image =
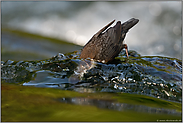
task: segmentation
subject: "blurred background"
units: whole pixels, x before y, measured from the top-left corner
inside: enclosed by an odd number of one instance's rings
[[[49,1],[43,2],[18,2],[2,1],[1,4],[1,54],[1,60],[41,60],[46,58],[50,58],[60,52],[63,53],[71,52],[76,50],[80,50],[98,30],[99,30],[114,19],[118,21],[124,22],[133,17],[139,19],[139,23],[130,30],[125,38],[125,42],[128,46],[129,50],[134,50],[142,55],[165,56],[182,59],[182,42],[181,31],[182,27],[181,20],[181,1],[175,1],[137,2],[82,2],[84,1],[77,2],[63,1],[53,2]]]

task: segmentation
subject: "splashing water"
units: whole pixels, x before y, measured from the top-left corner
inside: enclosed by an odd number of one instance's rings
[[[133,51],[129,51],[130,58],[126,61],[125,51],[122,51],[119,55],[113,62],[105,64],[89,59],[79,59],[80,51],[74,51],[76,52],[65,54],[60,53],[50,59],[35,61],[13,61],[9,60],[5,62],[1,60],[1,72],[2,76],[1,78],[2,82],[15,83],[22,84],[26,86],[46,87],[57,88],[65,90],[72,90],[80,92],[119,92],[132,93],[146,95],[168,100],[182,102],[182,64],[181,60],[173,58],[164,57],[156,56],[141,56],[137,52]]]

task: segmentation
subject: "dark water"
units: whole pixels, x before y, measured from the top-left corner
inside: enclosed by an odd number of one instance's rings
[[[113,62],[105,64],[96,61],[92,61],[89,59],[79,59],[80,51],[76,51],[71,53],[65,54],[60,53],[57,55],[49,59],[37,61],[13,61],[9,60],[5,61],[1,61],[1,78],[2,82],[21,84],[25,86],[46,87],[63,89],[64,90],[72,90],[80,92],[119,92],[132,93],[152,96],[158,98],[174,101],[181,102],[182,100],[182,61],[178,59],[165,57],[155,56],[141,56],[137,52],[133,51],[129,51],[130,58],[127,61],[126,56],[123,50],[119,55]]]
[[[11,83],[28,86],[55,88],[65,90],[71,90],[79,92],[111,92],[115,93],[120,92],[150,96],[171,101],[182,102],[182,71],[181,50],[181,5],[179,1],[176,2],[127,2],[104,2],[89,2],[91,3],[84,2],[80,3],[68,2],[56,2],[52,3],[48,2],[3,2],[2,5],[2,29],[2,59],[8,61],[1,61],[1,81],[5,83]],[[130,49],[136,49],[140,54],[134,51],[130,51],[130,58],[126,60],[125,52],[122,51],[113,63],[106,64],[88,59],[79,59],[80,51],[65,54],[61,54],[80,49],[83,47],[64,44],[55,44],[47,39],[33,39],[33,36],[19,35],[5,31],[6,27],[12,30],[21,30],[38,35],[67,40],[76,44],[83,45],[88,41],[93,34],[110,21],[115,19],[123,22],[133,17],[140,19],[139,24],[128,33],[125,41],[128,45]],[[125,111],[130,110],[139,112],[180,115],[181,113],[174,110],[155,108],[139,105],[133,105],[104,100],[81,98],[63,98],[58,101],[68,103],[86,105],[93,105],[99,108],[104,108],[121,111]],[[62,52],[57,55],[52,56],[58,52]],[[93,10],[97,11],[91,14]],[[26,52],[32,53],[32,56]],[[147,56],[139,56],[142,55],[149,55]],[[157,55],[155,56],[148,56],[150,55]],[[160,57],[162,56],[169,56],[167,57]],[[19,61],[23,59],[25,61]]]

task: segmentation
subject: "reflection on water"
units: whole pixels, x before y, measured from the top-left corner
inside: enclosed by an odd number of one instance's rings
[[[28,82],[30,83],[25,83],[22,85],[28,86],[43,87],[50,87],[52,88],[65,87],[64,85],[67,83],[68,83],[68,78],[62,78],[64,79],[59,78],[60,76],[65,75],[67,74],[65,73],[59,73],[43,70],[36,72],[37,73],[36,76],[35,80]]]
[[[74,98],[63,98],[59,99],[59,101],[65,103],[69,103],[79,105],[90,105],[95,106],[99,108],[114,110],[121,111],[133,111],[147,113],[163,114],[176,115],[181,115],[181,112],[178,112],[175,110],[161,108],[147,107],[149,106],[139,105],[135,105],[123,103],[118,103],[111,100],[94,99],[84,98],[80,97],[76,97]]]

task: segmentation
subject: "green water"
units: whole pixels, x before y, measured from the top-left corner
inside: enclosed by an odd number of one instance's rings
[[[154,121],[152,122],[161,121],[175,121],[182,122],[181,112],[182,114],[182,62],[180,59],[158,56],[142,56],[135,51],[131,50],[129,52],[129,59],[126,59],[125,51],[122,51],[114,61],[106,64],[88,59],[79,59],[80,52],[79,47],[77,51],[66,53],[62,52],[49,56],[46,52],[42,52],[42,57],[37,57],[38,59],[30,60],[22,60],[17,57],[17,60],[12,57],[12,53],[6,58],[5,49],[2,54],[3,58],[1,62],[1,82],[2,102],[1,109],[2,113],[1,118],[2,121],[50,121],[101,121],[105,122],[110,121],[132,121]],[[14,56],[23,56],[21,51]],[[36,58],[32,55],[25,55],[29,58]]]

